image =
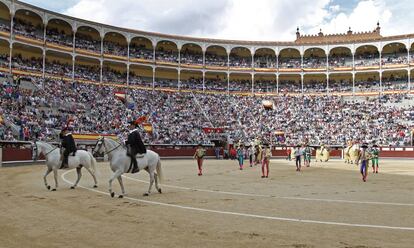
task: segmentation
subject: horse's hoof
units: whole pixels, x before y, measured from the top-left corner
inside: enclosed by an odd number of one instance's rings
[[[46,186],[49,191],[51,188],[51,186]]]
[[[149,193],[144,193],[143,196],[149,196]]]
[[[158,191],[161,195],[162,192],[161,187],[160,189],[159,187]]]
[[[71,186],[70,189],[75,189],[75,186]]]
[[[56,189],[52,189],[51,191],[56,191]]]
[[[123,198],[123,195],[119,195],[118,199],[119,197],[120,199]]]
[[[94,185],[93,188],[98,188],[98,186],[96,185]]]
[[[114,194],[116,193],[112,192],[110,194],[112,198],[116,195]]]

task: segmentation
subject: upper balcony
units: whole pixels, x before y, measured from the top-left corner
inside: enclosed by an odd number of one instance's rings
[[[283,42],[241,41],[206,39],[152,33],[126,29],[78,19],[49,11],[24,3],[17,1],[0,0],[0,39],[9,40],[9,43],[19,42],[58,52],[73,53],[73,56],[81,55],[115,63],[134,64],[138,66],[148,65],[174,68],[213,71],[224,71],[229,74],[236,72],[275,73],[310,73],[367,71],[385,69],[408,69],[413,57],[413,34],[389,37],[381,37],[379,24],[372,32],[355,33],[350,30],[343,34],[326,35],[320,32],[316,35],[301,35],[298,29],[295,41]]]

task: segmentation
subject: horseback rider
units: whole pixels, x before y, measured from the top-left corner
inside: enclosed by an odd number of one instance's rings
[[[146,148],[143,142],[139,133],[139,129],[137,128],[138,124],[134,121],[130,121],[129,124],[129,129],[130,131],[126,142],[127,148],[127,154],[131,159],[133,165],[132,172],[130,173],[135,173],[139,172],[139,170],[137,162],[136,157],[143,157],[146,152]]]
[[[60,169],[68,168],[68,157],[71,153],[76,154],[74,153],[78,150],[77,149],[72,133],[69,132],[68,128],[64,128],[59,135],[61,140],[62,140],[61,145],[61,147],[63,155],[62,163]]]

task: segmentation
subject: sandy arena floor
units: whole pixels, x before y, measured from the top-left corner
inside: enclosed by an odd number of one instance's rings
[[[125,199],[110,198],[107,191],[110,172],[107,163],[99,163],[99,189],[92,189],[92,177],[84,170],[80,188],[71,191],[67,182],[74,182],[76,171],[59,171],[60,188],[55,192],[47,191],[41,180],[46,166],[29,166],[0,169],[0,247],[238,247],[414,247],[414,162],[407,160],[381,160],[380,174],[372,174],[371,170],[366,183],[362,182],[358,169],[355,165],[346,165],[341,161],[313,164],[312,168],[305,168],[298,174],[293,164],[284,160],[274,160],[271,164],[271,173],[269,179],[260,179],[260,168],[250,168],[240,171],[235,161],[206,160],[204,176],[198,178],[195,160],[163,160],[164,179],[163,194],[154,193],[148,197],[141,196],[147,189],[148,174],[144,172],[124,178],[127,194]],[[114,181],[114,189],[119,193],[118,181]],[[54,185],[53,177],[49,176],[48,181]]]

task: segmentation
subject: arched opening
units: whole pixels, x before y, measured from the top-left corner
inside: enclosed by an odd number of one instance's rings
[[[205,62],[206,66],[208,66],[213,69],[219,67],[217,68],[223,67],[227,67],[227,59],[228,61],[227,53],[225,48],[220,46],[211,46],[207,48],[205,55]],[[220,69],[224,69],[226,68],[222,68]]]
[[[46,29],[46,41],[52,43],[68,47],[69,49],[73,49],[73,30],[71,25],[65,21],[64,20],[56,19],[51,19],[48,23]]]
[[[178,49],[177,45],[173,42],[164,40],[157,43],[156,50],[156,58],[157,62],[166,62],[167,64],[172,63],[178,63]]]
[[[99,32],[94,28],[86,26],[82,26],[77,29],[75,36],[76,34],[75,45],[76,49],[79,49],[91,52],[100,55],[101,53],[101,38]]]
[[[155,83],[154,87],[157,88],[175,89],[176,91],[178,88],[178,74],[177,70],[173,69],[157,68],[156,67],[155,76]]]
[[[306,93],[326,93],[327,91],[327,76],[324,74],[306,74],[304,75],[303,88],[303,92]]]
[[[255,77],[254,88],[254,92],[257,93],[276,93],[277,91],[277,86],[276,75],[272,74],[256,74]]]
[[[236,47],[231,50],[229,60],[230,65],[229,66],[233,68],[252,68],[252,55],[250,50],[244,47]]]
[[[303,61],[303,67],[304,69],[308,69],[308,71],[317,70],[319,69],[326,70],[326,66],[327,58],[326,54],[324,50],[320,48],[310,48],[305,51]]]
[[[280,51],[279,56],[279,71],[300,71],[301,67],[301,56],[299,50],[292,48],[285,48]]]
[[[414,81],[414,70],[411,70],[410,73],[410,82],[409,86],[410,90],[414,89],[413,85]]]
[[[413,43],[410,48],[410,56],[409,61],[410,65],[414,65],[414,43]]]
[[[119,84],[123,85],[124,83],[126,86],[127,80],[127,68],[126,64],[109,61],[104,61],[103,64],[103,69],[102,76],[103,74],[102,80],[104,83]]]
[[[358,47],[355,53],[355,65],[356,69],[362,70],[365,69],[375,69],[379,67],[379,52],[377,48],[377,47],[370,45],[363,45],[365,46]]]
[[[382,74],[382,87],[384,91],[403,90],[408,90],[408,72],[405,70],[394,70],[392,71],[384,71]]]
[[[48,50],[46,52],[45,69],[45,73],[51,75],[62,77],[72,78],[72,58],[73,57],[68,54]]]
[[[227,92],[228,90],[228,86],[227,75],[226,73],[212,72],[206,72],[205,77],[205,89],[209,91],[216,91]]]
[[[353,64],[353,58],[351,49],[350,49],[346,47],[337,47],[332,49],[331,48],[329,55],[329,69],[332,70],[352,70]]]
[[[11,20],[10,11],[9,9],[4,3],[0,2],[0,31],[1,31],[9,33],[10,31],[10,26]]]
[[[200,90],[201,92],[203,89],[203,76],[202,72],[198,71],[183,70],[180,75],[181,79],[180,88],[181,89]]]
[[[145,66],[134,65],[130,65],[129,81],[129,85],[132,85],[144,87],[152,87],[153,77],[153,70],[151,67]]]
[[[364,73],[356,73],[355,78],[355,92],[379,92],[380,90],[380,84],[379,73],[377,72],[366,72]]]
[[[332,92],[352,92],[353,90],[353,85],[352,74],[350,73],[338,73],[333,74],[330,74],[329,79],[329,91]]]
[[[148,39],[144,37],[135,37],[131,40],[130,45],[130,58],[131,62],[151,62],[151,64],[154,57],[154,54],[152,42]]]
[[[14,18],[14,22],[13,31],[16,35],[20,35],[25,37],[42,41],[44,38],[44,30],[43,21],[41,17],[37,14],[36,13],[29,10],[20,9],[16,11]]]
[[[21,44],[19,43],[14,43],[12,53],[12,68],[18,70],[34,72],[41,73],[43,70],[43,51],[39,48]]]
[[[267,48],[262,48],[255,51],[254,60],[254,65],[255,69],[261,68],[268,69],[276,69],[277,67],[276,60],[276,54],[274,50]]]
[[[203,64],[203,53],[202,49],[199,45],[191,43],[190,43],[183,45],[181,51],[181,64],[182,66],[189,65],[194,64],[192,65],[197,65],[202,66]]]
[[[103,42],[103,51],[106,56],[111,57],[115,56],[115,58],[120,57],[126,60],[128,55],[128,44],[126,38],[121,34],[114,32],[109,32],[105,34]]]
[[[391,43],[384,46],[382,52],[381,59],[383,67],[384,68],[390,68],[398,66],[398,65],[402,66],[406,66],[408,63],[408,53],[407,49],[405,45],[401,43]]]
[[[231,73],[230,76],[229,92],[251,92],[252,90],[252,78],[251,74],[243,73]]]
[[[4,68],[8,68],[9,66],[10,49],[9,42],[0,39],[0,66]]]
[[[288,93],[301,93],[302,91],[301,76],[296,74],[281,74],[279,77],[279,93],[285,94]]]
[[[86,57],[78,56],[76,56],[75,61],[75,79],[80,80],[86,80],[91,81],[100,82],[100,64],[99,60]]]

